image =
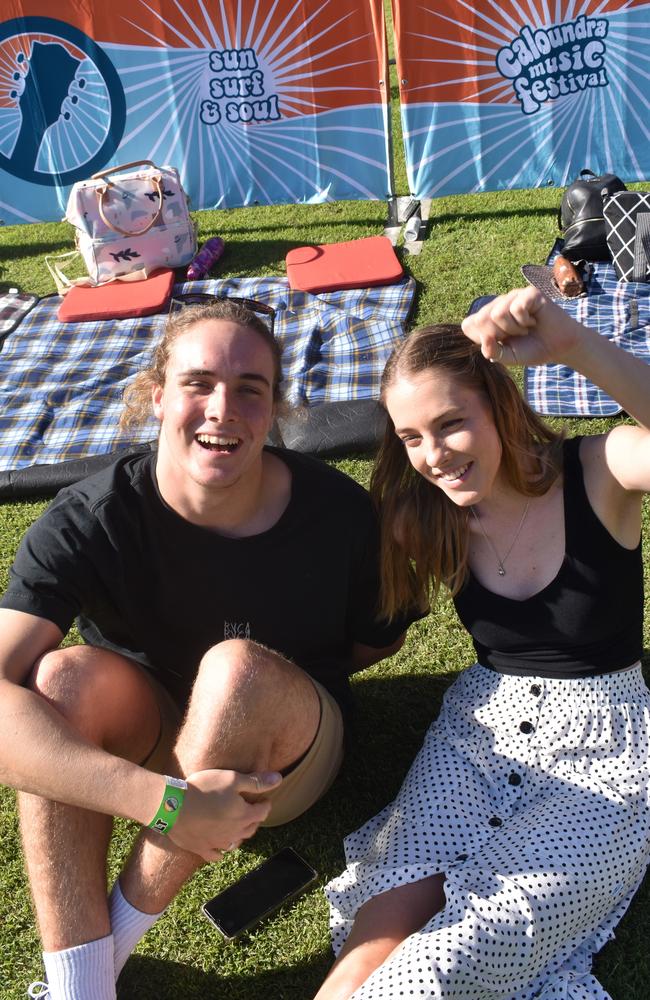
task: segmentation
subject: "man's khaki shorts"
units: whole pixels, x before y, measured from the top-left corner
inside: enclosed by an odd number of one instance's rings
[[[333,782],[341,766],[343,758],[344,727],[340,707],[332,695],[316,681],[310,678],[318,694],[320,702],[320,720],[318,730],[309,749],[293,770],[286,774],[280,786],[264,797],[272,801],[272,810],[262,826],[268,827],[282,825],[296,818],[308,809],[325,794]],[[170,751],[182,719],[180,710],[164,687],[147,671],[146,675],[157,694],[161,719],[161,731],[157,744],[142,765],[151,771],[164,773]]]

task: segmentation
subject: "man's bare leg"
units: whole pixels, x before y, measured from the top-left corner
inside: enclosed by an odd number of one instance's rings
[[[303,672],[277,655],[248,642],[234,640],[218,646],[203,659],[191,704],[170,764],[170,773],[186,774],[206,766],[220,766],[245,771],[285,769],[309,748],[318,727],[320,706],[315,688]],[[111,933],[106,894],[106,857],[111,828],[111,818],[23,794],[20,803],[26,861],[45,952],[58,952],[102,939]],[[157,741],[160,723],[157,695],[141,671],[121,656],[89,647],[75,647],[46,654],[34,670],[32,686],[89,740],[122,757],[136,761],[145,759]],[[187,878],[203,863],[198,856],[179,850],[169,839],[144,833],[120,883],[126,901],[143,914],[158,914],[167,904]],[[116,951],[116,964],[119,969],[132,945],[124,940]]]
[[[439,874],[389,890],[372,898],[360,908],[351,931],[332,969],[314,1000],[347,1000],[369,977],[378,967],[384,963],[404,940],[423,926],[445,905],[444,888],[444,875]]]
[[[112,826],[110,817],[54,802],[33,795],[18,794],[24,854],[44,949],[52,951],[74,946],[110,933],[106,903],[106,857]],[[157,741],[160,724],[159,710],[153,690],[137,668],[121,657],[92,647],[72,647],[48,653],[33,670],[32,685],[87,739],[124,758],[136,761],[145,757]]]
[[[21,792],[18,798],[23,850],[44,952],[58,953],[107,938],[111,934],[106,897],[106,860],[113,818]],[[46,654],[35,667],[30,680],[31,686],[55,707],[78,732],[97,745],[124,758],[136,761],[145,757],[157,742],[160,725],[158,705],[151,685],[136,667],[120,656],[90,647],[69,647]],[[104,995],[98,982],[96,996]]]
[[[316,734],[320,718],[320,701],[314,686],[304,672],[277,654],[246,640],[227,640],[210,649],[201,662],[186,715],[172,757],[171,772],[181,774],[216,767],[236,770],[245,773],[256,771],[282,771],[300,758],[309,748]],[[120,879],[121,892],[131,905],[146,913],[156,913],[165,908],[188,878],[204,863],[198,856],[184,851],[152,832],[142,831]]]

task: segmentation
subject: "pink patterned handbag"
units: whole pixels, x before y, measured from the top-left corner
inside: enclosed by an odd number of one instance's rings
[[[159,267],[175,268],[189,263],[197,249],[196,227],[190,216],[188,200],[176,169],[169,166],[157,167],[153,162],[145,160],[114,167],[93,175],[92,179],[74,184],[69,196],[65,219],[75,227],[77,247],[83,258],[92,282],[98,284],[138,271],[150,272]]]

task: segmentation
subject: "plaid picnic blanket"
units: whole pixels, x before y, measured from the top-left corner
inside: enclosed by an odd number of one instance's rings
[[[5,339],[0,350],[0,470],[12,470],[110,452],[118,448],[150,441],[158,434],[154,419],[127,435],[118,429],[123,390],[136,373],[148,364],[166,318],[160,315],[121,320],[62,324],[55,318],[60,299],[56,296],[43,298]],[[184,291],[248,297],[267,303],[276,308],[276,334],[283,348],[284,397],[291,403],[311,406],[326,402],[377,397],[382,370],[392,348],[401,338],[414,300],[415,280],[407,276],[396,284],[313,295],[291,289],[283,278],[246,278],[202,281],[175,285],[175,295]]]
[[[594,328],[626,350],[650,363],[650,283],[621,282],[617,278],[612,263],[592,263],[587,285],[587,295],[576,299],[558,300],[558,304],[582,323]],[[621,412],[621,406],[603,391],[574,370],[561,364],[524,368],[524,393],[532,408],[544,415],[579,416],[598,417],[615,415]],[[560,250],[560,244],[555,244],[546,263],[551,263]]]

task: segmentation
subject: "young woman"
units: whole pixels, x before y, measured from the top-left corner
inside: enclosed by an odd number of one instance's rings
[[[345,841],[349,868],[328,886],[336,962],[317,1000],[417,997],[462,1000],[606,1000],[607,994],[590,973],[591,957],[608,940],[640,883],[650,857],[650,695],[641,675],[643,589],[640,535],[642,496],[650,487],[650,367],[578,323],[532,287],[497,298],[459,326],[428,327],[412,334],[396,351],[384,372],[382,398],[389,417],[387,433],[372,480],[383,518],[384,609],[390,616],[416,600],[431,600],[443,585],[451,591],[460,619],[472,635],[478,661],[455,680],[395,801]],[[639,426],[620,424],[606,434],[565,440],[545,425],[523,401],[504,364],[569,364],[618,400]]]

